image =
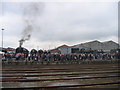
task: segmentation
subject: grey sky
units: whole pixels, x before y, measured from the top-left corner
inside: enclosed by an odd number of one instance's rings
[[[7,47],[18,47],[18,42],[21,38],[22,37],[22,33],[26,27],[27,23],[24,21],[28,20],[29,24],[31,24],[33,28],[32,32],[31,33],[31,39],[23,44],[23,46],[29,49],[33,48],[37,48],[39,45],[39,48],[44,49],[53,48],[59,45],[65,44],[72,45],[87,41],[96,40],[104,41],[111,40],[118,42],[117,41],[118,35],[117,37],[118,31],[118,3],[116,2],[86,2],[88,3],[82,2],[77,3],[73,2],[61,2],[57,3],[53,2],[32,3],[26,2],[28,3],[12,2],[7,2],[2,4],[3,6],[3,12],[0,18],[2,18],[2,21],[0,21],[0,27],[2,27],[5,29],[4,34],[4,46]],[[34,5],[39,7],[38,12],[32,11]]]

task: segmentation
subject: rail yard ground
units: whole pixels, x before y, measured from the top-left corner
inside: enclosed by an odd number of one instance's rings
[[[46,64],[46,62],[43,63],[45,64],[30,63],[29,61],[26,65],[26,62],[22,62],[16,63],[17,62],[11,63],[4,62],[4,63],[2,66],[2,89],[17,90],[19,89],[24,90],[24,89],[29,90],[59,90],[63,89],[67,90],[74,89],[72,90],[83,88],[119,88],[120,82],[120,71],[119,73],[120,68],[118,64],[119,62],[119,60],[109,61],[111,60],[102,61],[99,60],[95,61],[84,61],[80,63],[77,63],[75,62],[71,64],[72,63],[56,63]]]

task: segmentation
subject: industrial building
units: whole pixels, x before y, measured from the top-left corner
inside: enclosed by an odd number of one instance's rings
[[[82,50],[83,49],[87,51],[92,50],[96,50],[101,51],[101,50],[105,52],[108,52],[113,49],[119,49],[120,45],[119,47],[119,44],[115,43],[117,42],[111,41],[101,42],[97,40],[89,42],[88,42],[75,45],[71,46],[65,45],[60,46],[57,48],[56,49],[62,52],[60,53],[62,54],[75,53],[79,53],[81,49]]]

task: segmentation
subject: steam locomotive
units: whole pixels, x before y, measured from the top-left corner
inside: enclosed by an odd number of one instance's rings
[[[23,58],[27,58],[29,53],[29,51],[25,48],[21,47],[17,47],[19,48],[16,48],[16,55],[20,56],[23,55]]]
[[[29,54],[29,53],[32,54],[38,54],[36,53],[41,54],[44,52],[42,50],[36,51],[38,50],[33,49],[29,52],[26,48],[22,47],[18,47],[17,49],[16,47],[16,55],[18,53]]]
[[[17,47],[19,48],[16,48],[16,53],[21,53],[28,54],[30,52],[25,48],[21,47]]]

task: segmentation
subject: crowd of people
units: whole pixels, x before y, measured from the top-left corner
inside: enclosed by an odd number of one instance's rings
[[[42,51],[33,51],[32,53],[32,51],[28,53],[15,53],[13,54],[9,53],[5,53],[3,57],[4,57],[4,60],[9,60],[7,61],[12,60],[13,60],[13,59],[17,61],[24,61],[22,60],[27,61],[35,61],[39,63],[40,62],[46,61],[48,62],[61,61],[59,62],[66,61],[78,61],[93,60],[112,60],[119,59],[119,55],[116,53],[78,53],[62,54],[55,54],[51,53],[48,51],[44,51],[40,50]]]

